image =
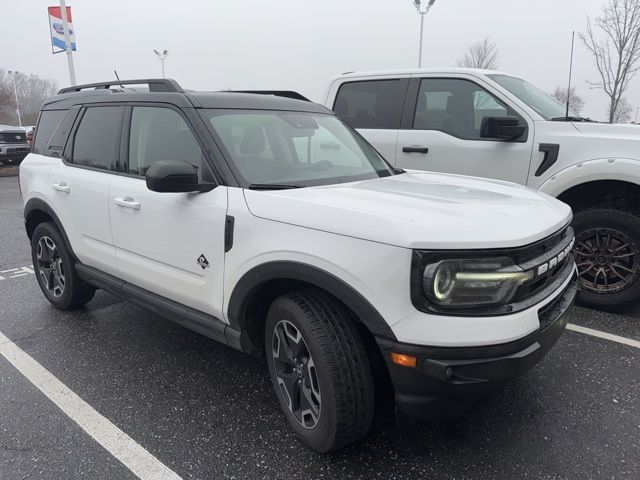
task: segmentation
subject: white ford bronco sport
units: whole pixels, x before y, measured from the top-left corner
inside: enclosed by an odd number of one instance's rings
[[[581,300],[592,305],[614,306],[637,301],[640,297],[640,126],[599,124],[580,117],[566,117],[566,109],[549,95],[521,79],[494,71],[453,68],[345,74],[331,81],[324,104],[337,112],[346,123],[355,128],[395,167],[471,175],[515,182],[538,190],[558,198],[571,206],[574,212],[573,226],[576,236],[575,256],[579,274]]]
[[[399,171],[388,165],[361,136],[325,107],[296,98],[295,92],[240,93],[236,92],[186,93],[172,80],[137,80],[65,88],[43,104],[31,153],[20,166],[20,181],[26,226],[39,285],[47,299],[59,309],[77,308],[89,301],[99,287],[244,352],[265,355],[276,396],[293,430],[310,446],[320,452],[338,448],[365,435],[372,421],[377,387],[390,380],[399,413],[437,419],[467,406],[478,394],[524,373],[541,359],[565,329],[568,309],[577,291],[570,208],[557,200],[523,187],[462,176]],[[126,85],[148,84],[148,92],[132,90]]]

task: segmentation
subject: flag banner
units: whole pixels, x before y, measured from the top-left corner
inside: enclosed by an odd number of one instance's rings
[[[52,53],[58,53],[66,51],[66,47],[61,7],[48,7],[48,11],[52,48]],[[71,7],[66,7],[67,13],[67,18],[72,50],[76,51],[75,33],[73,28],[71,12]]]

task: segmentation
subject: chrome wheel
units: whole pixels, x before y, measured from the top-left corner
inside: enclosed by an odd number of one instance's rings
[[[272,356],[274,364],[274,369],[280,390],[289,410],[298,423],[309,430],[317,425],[321,412],[321,395],[315,363],[300,330],[292,323],[287,320],[280,320],[275,326],[272,337]]]
[[[574,251],[580,282],[583,289],[595,293],[615,293],[624,289],[637,279],[639,272],[638,259],[639,255],[638,248],[634,241],[624,233],[618,230],[610,228],[596,228],[583,231],[577,235]]]
[[[46,289],[53,297],[59,297],[64,293],[65,283],[65,274],[63,264],[57,246],[49,236],[42,236],[39,240],[37,246],[37,269]]]

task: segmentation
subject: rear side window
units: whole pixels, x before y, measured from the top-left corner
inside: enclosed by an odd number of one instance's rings
[[[116,170],[116,164],[119,154],[122,123],[124,107],[115,106],[88,107],[82,117],[74,138],[71,160],[73,164],[107,170]]]
[[[354,128],[365,129],[399,129],[401,113],[406,89],[406,79],[393,79],[391,80],[381,80],[344,83],[340,87],[336,97],[333,109],[344,121]]]
[[[48,144],[53,133],[66,112],[65,110],[48,110],[41,112],[37,127],[36,129],[32,152],[38,154],[44,154],[46,145]]]

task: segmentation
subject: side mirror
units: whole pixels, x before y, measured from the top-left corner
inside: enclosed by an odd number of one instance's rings
[[[146,183],[149,190],[157,192],[203,192],[212,190],[216,185],[212,183],[199,183],[198,176],[193,166],[186,162],[180,161],[157,161],[150,166],[146,173]]]
[[[485,116],[482,121],[480,131],[480,138],[498,139],[508,141],[512,141],[522,136],[527,131],[527,126],[520,124],[520,120],[516,117],[512,116],[498,117]]]

